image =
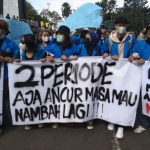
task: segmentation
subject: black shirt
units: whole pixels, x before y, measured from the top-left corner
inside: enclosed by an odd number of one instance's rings
[[[0,50],[2,46],[4,40],[0,40]]]
[[[122,38],[118,38],[120,42],[124,39]]]

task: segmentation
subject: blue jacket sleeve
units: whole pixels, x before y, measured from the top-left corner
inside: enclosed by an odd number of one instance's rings
[[[109,38],[107,38],[104,42],[101,48],[101,55],[105,54],[103,53],[108,53],[109,55]]]
[[[12,50],[12,54],[13,58],[18,59],[20,59],[20,50],[16,43],[13,42]]]
[[[139,55],[139,49],[138,49],[139,47],[139,43],[138,42],[134,44],[130,52],[130,56],[134,53],[138,53]]]

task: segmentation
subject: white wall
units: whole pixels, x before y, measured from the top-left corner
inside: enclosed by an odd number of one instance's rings
[[[13,15],[18,16],[19,16],[19,15],[18,0],[3,0],[3,17],[5,18],[8,13],[12,19],[12,17]]]

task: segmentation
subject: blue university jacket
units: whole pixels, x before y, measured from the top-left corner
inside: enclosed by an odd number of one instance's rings
[[[101,47],[101,41],[99,41],[97,45],[98,46],[95,46],[94,50],[93,48],[92,56],[102,56]],[[81,44],[79,45],[78,54],[79,57],[85,56],[88,56],[86,48],[84,44]]]
[[[18,59],[20,58],[19,52],[20,50],[18,46],[17,47],[16,43],[6,37],[2,44],[1,49],[2,50],[6,51],[7,52],[11,53],[13,58]],[[8,63],[4,62],[4,79],[8,79],[8,69],[7,64]]]
[[[72,56],[73,55],[77,55],[78,49],[78,47],[74,44],[73,44],[70,46],[64,49],[66,50],[63,50],[61,46],[57,43],[53,43],[55,44],[52,44],[49,50],[48,51],[48,52],[53,54],[54,56],[54,58],[61,58],[62,55],[64,55],[68,57]]]
[[[148,60],[150,57],[150,45],[148,44],[147,44],[146,40],[141,40],[136,44],[135,44],[131,51],[131,54],[136,53],[138,53],[140,58],[145,59],[143,60]]]
[[[135,37],[136,36],[130,35],[128,34],[130,33],[127,33],[123,40],[122,44],[118,39],[116,35],[117,34],[116,31],[113,31],[109,37],[109,38],[106,39],[102,47],[102,54],[107,53],[111,55],[112,56],[116,55],[119,56],[119,43],[120,45],[120,49],[122,48],[123,55],[122,58],[128,58],[130,56],[132,47],[137,43],[137,41]]]

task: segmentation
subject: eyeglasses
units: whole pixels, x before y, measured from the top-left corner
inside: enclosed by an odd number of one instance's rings
[[[25,44],[25,42],[21,40],[20,42],[23,44]]]

